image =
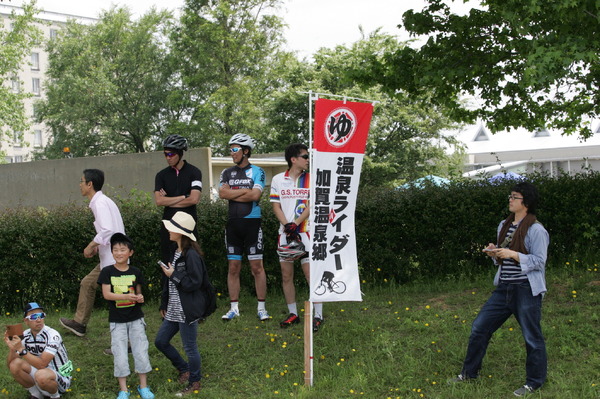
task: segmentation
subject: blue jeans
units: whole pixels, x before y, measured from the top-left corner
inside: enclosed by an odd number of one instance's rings
[[[481,309],[473,323],[466,356],[463,366],[462,373],[466,378],[477,378],[490,340],[493,334],[513,314],[520,325],[526,345],[527,354],[526,367],[526,384],[535,389],[539,388],[546,380],[547,370],[547,356],[545,343],[541,328],[542,295],[532,296],[531,288],[529,282],[518,284],[508,284],[500,283],[491,296]]]
[[[171,362],[174,367],[180,372],[190,372],[189,382],[195,382],[200,381],[201,371],[201,359],[196,340],[198,325],[197,321],[190,324],[173,322],[164,319],[155,338],[155,345]],[[169,342],[179,331],[183,347],[189,361],[185,362],[175,347]]]

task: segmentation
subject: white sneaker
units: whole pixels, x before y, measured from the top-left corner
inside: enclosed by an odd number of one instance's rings
[[[226,314],[222,316],[222,320],[227,321],[229,321],[236,317],[238,317],[240,316],[239,311],[236,311],[232,309],[230,309]]]
[[[260,321],[270,320],[270,317],[266,309],[261,309],[260,311],[259,309],[257,315]]]

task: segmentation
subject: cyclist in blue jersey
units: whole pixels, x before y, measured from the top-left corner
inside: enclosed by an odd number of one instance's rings
[[[261,212],[259,201],[265,186],[265,173],[263,169],[257,166],[250,164],[249,160],[254,144],[251,138],[245,134],[234,134],[229,141],[230,152],[235,165],[223,171],[220,178],[219,197],[229,201],[229,215],[225,233],[228,263],[228,288],[231,306],[229,311],[221,319],[228,321],[239,316],[240,275],[242,264],[242,254],[246,253],[255,281],[255,288],[258,301],[257,315],[261,322],[270,318],[265,306],[267,288],[266,283],[266,275],[263,265],[263,236],[261,226]]]

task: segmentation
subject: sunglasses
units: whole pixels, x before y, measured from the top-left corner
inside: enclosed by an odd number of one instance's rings
[[[47,315],[43,312],[39,313],[34,313],[24,317],[27,319],[33,321],[40,319],[44,319],[46,316]]]
[[[174,152],[164,152],[164,156],[167,157],[173,157],[179,154],[176,153]]]
[[[302,154],[304,155],[300,155],[297,157],[305,159],[306,160],[308,160],[310,156],[307,154]]]
[[[236,153],[240,151],[241,151],[241,147],[233,147],[235,148],[230,148],[230,152],[232,153]]]

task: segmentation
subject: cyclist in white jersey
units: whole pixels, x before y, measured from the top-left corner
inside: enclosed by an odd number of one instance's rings
[[[58,398],[70,388],[72,365],[68,358],[66,349],[59,333],[44,324],[45,314],[42,307],[34,302],[27,304],[24,309],[24,322],[29,328],[23,332],[22,338],[17,335],[9,336],[7,331],[4,338],[8,349],[7,364],[13,379],[30,392],[30,399],[41,399],[46,397]]]
[[[274,212],[280,224],[278,242],[279,248],[284,247],[291,240],[300,239],[304,245],[305,249],[309,249],[310,242],[308,221],[309,213],[310,176],[307,171],[309,166],[309,157],[307,145],[302,144],[290,144],[285,151],[285,157],[288,164],[288,170],[273,177],[271,185],[270,198]],[[283,289],[289,313],[286,319],[279,323],[283,329],[300,322],[295,296],[294,277],[294,260],[280,256]],[[313,331],[318,331],[323,322],[322,303],[314,303]],[[310,283],[309,258],[307,253],[299,259],[305,276]]]

